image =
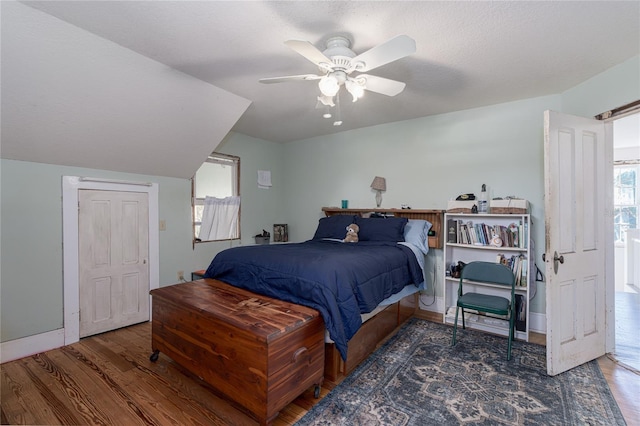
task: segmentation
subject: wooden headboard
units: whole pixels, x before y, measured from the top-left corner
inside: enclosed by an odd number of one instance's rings
[[[409,219],[421,219],[429,221],[432,225],[432,229],[436,235],[428,237],[428,244],[430,248],[437,248],[439,249],[443,247],[443,226],[444,210],[399,209],[381,209],[377,208],[371,209],[356,209],[354,208],[344,209],[337,207],[323,207],[322,210],[326,216],[330,216],[343,214],[356,215],[362,216],[371,213],[381,213],[391,215],[398,217],[405,217]]]

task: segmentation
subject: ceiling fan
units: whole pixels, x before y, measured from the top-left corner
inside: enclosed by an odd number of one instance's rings
[[[326,43],[326,49],[322,52],[308,41],[290,40],[284,43],[298,53],[318,66],[321,74],[307,74],[259,79],[261,83],[275,83],[304,80],[319,80],[318,84],[321,94],[317,99],[323,104],[329,106],[335,106],[333,98],[337,95],[342,84],[352,96],[354,103],[363,96],[365,90],[389,96],[395,96],[404,90],[405,83],[377,76],[359,73],[366,72],[409,55],[416,51],[416,45],[413,39],[405,35],[399,35],[358,55],[350,49],[351,41],[343,36],[334,36],[329,38]]]

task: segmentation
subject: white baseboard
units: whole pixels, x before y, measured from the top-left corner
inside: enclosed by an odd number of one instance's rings
[[[546,314],[530,312],[530,322],[529,327],[531,331],[542,334],[546,334]]]
[[[58,329],[52,331],[5,342],[0,344],[0,363],[11,361],[46,351],[64,346],[65,342],[64,329]]]

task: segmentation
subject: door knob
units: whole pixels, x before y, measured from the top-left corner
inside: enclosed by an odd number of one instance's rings
[[[556,252],[555,250],[553,259],[554,263],[554,273],[556,273],[557,274],[559,263],[562,264],[564,263],[564,259],[563,255],[558,256],[557,250]]]

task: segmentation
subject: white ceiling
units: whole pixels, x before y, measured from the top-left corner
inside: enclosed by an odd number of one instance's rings
[[[640,1],[507,1],[477,2],[308,1],[29,1],[24,3],[154,60],[253,102],[232,129],[244,134],[276,142],[290,141],[352,129],[520,99],[560,93],[640,53]],[[318,72],[314,65],[282,43],[289,39],[307,40],[323,51],[325,39],[334,34],[347,35],[353,42],[352,50],[359,54],[401,33],[416,39],[417,53],[374,70],[370,74],[407,82],[406,90],[394,98],[369,92],[354,105],[345,96],[340,106],[344,125],[335,128],[316,108],[317,85],[310,81],[265,85],[258,82],[260,78]]]

